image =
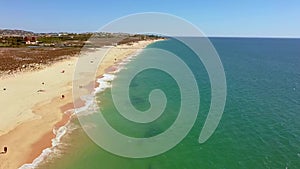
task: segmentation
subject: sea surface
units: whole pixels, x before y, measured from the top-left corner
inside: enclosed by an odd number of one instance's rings
[[[206,118],[210,106],[211,96],[209,77],[204,66],[190,49],[173,39],[157,42],[148,46],[147,48],[159,48],[172,52],[181,58],[192,70],[197,81],[201,96],[200,109],[195,124],[187,136],[176,146],[163,154],[150,158],[136,159],[120,157],[104,150],[93,142],[80,127],[79,122],[74,118],[68,126],[69,133],[64,136],[60,143],[37,169],[94,169],[98,168],[109,169],[247,169],[300,169],[300,39],[250,38],[210,38],[220,57],[226,74],[227,88],[227,98],[224,112],[218,127],[212,137],[203,144],[198,144],[198,137]],[[175,80],[168,74],[155,69],[149,69],[138,74],[132,81],[130,85],[130,99],[135,108],[142,111],[147,110],[150,105],[148,99],[150,91],[158,88],[164,91],[168,100],[166,108],[161,117],[155,121],[148,124],[137,124],[130,122],[118,113],[112,100],[110,87],[97,94],[98,105],[99,109],[111,126],[121,133],[134,137],[150,137],[161,133],[170,127],[176,118],[180,107],[180,92]],[[160,56],[151,56],[145,51],[131,58],[129,62],[120,66],[120,71],[112,75],[107,74],[105,80],[109,85],[111,80],[121,78],[127,78],[126,72],[136,65],[148,59],[153,59]],[[96,112],[88,116],[98,116]]]

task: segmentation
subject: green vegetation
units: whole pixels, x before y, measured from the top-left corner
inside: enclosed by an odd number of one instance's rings
[[[59,46],[59,47],[63,46],[82,47],[86,41],[90,38],[92,34],[91,33],[79,34],[75,34],[71,33],[71,34],[44,35],[30,36],[10,36],[8,35],[4,36],[0,36],[0,47],[16,47],[37,46],[45,46],[52,47]]]
[[[86,41],[90,38],[92,34],[66,34],[68,35],[53,36],[47,37],[49,36],[42,36],[38,37],[38,41],[42,43],[60,43],[68,41]]]
[[[29,46],[52,47],[83,47],[84,45],[88,45],[91,47],[100,47],[104,45],[121,44],[130,44],[137,41],[151,39],[156,39],[161,37],[153,35],[132,35],[124,33],[108,33],[104,32],[92,33],[83,33],[79,34],[75,33],[40,33],[26,32],[18,30],[14,30],[12,31],[8,30],[4,30],[0,36],[0,47],[25,47]],[[87,42],[91,37],[93,38],[92,42]]]
[[[23,37],[2,37],[0,40],[0,47],[16,47],[25,46],[25,41],[24,43]]]

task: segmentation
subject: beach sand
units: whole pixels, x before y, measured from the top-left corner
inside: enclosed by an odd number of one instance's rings
[[[51,146],[51,139],[55,137],[53,129],[61,127],[68,122],[70,115],[63,113],[67,110],[73,108],[72,85],[74,72],[78,57],[69,57],[71,58],[57,62],[46,68],[38,71],[26,72],[22,72],[12,76],[6,77],[0,80],[0,102],[1,106],[0,117],[0,151],[2,151],[4,146],[8,146],[8,152],[5,154],[0,154],[0,169],[14,169],[20,167],[26,163],[30,163],[41,154],[44,149]],[[139,49],[141,49],[154,42],[154,40],[136,42],[132,45],[120,45],[110,49],[98,70],[95,76],[101,76],[106,70],[110,68],[117,62],[133,54]],[[94,82],[87,81],[89,88],[85,92],[90,92],[94,87]],[[86,54],[97,58],[97,51]],[[60,97],[64,94],[64,98]]]

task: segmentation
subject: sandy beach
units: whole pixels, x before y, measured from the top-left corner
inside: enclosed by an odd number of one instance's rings
[[[55,63],[41,70],[29,72],[22,72],[9,76],[5,77],[0,80],[0,102],[1,106],[0,117],[1,121],[0,126],[0,151],[2,151],[4,146],[8,147],[8,151],[4,154],[0,154],[0,169],[16,169],[26,163],[30,163],[41,154],[44,149],[51,146],[51,141],[55,136],[53,129],[58,128],[64,125],[68,122],[70,115],[63,113],[73,108],[72,85],[74,72],[78,57],[74,56]],[[155,40],[144,41],[136,42],[131,45],[119,45],[114,47],[108,52],[99,69],[96,76],[100,76],[104,73],[106,69],[111,68],[116,62],[125,58],[135,53],[138,49],[142,49]],[[93,51],[86,54],[97,58],[97,51]],[[93,82],[88,82],[93,85]]]

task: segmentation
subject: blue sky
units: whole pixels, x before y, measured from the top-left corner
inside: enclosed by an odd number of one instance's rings
[[[0,28],[19,29],[29,30],[37,32],[57,32],[61,31],[78,32],[96,31],[102,26],[111,21],[123,16],[135,13],[146,12],[160,12],[169,13],[183,18],[198,26],[207,36],[230,36],[263,37],[300,37],[300,0],[295,0],[284,1],[282,0],[257,0],[247,1],[237,0],[215,1],[209,0],[205,1],[197,0],[198,1],[160,0],[137,1],[129,0],[117,1],[111,0],[102,2],[97,0],[87,0],[78,2],[67,0],[63,1],[55,0],[46,1],[24,0],[3,0],[0,6]]]

